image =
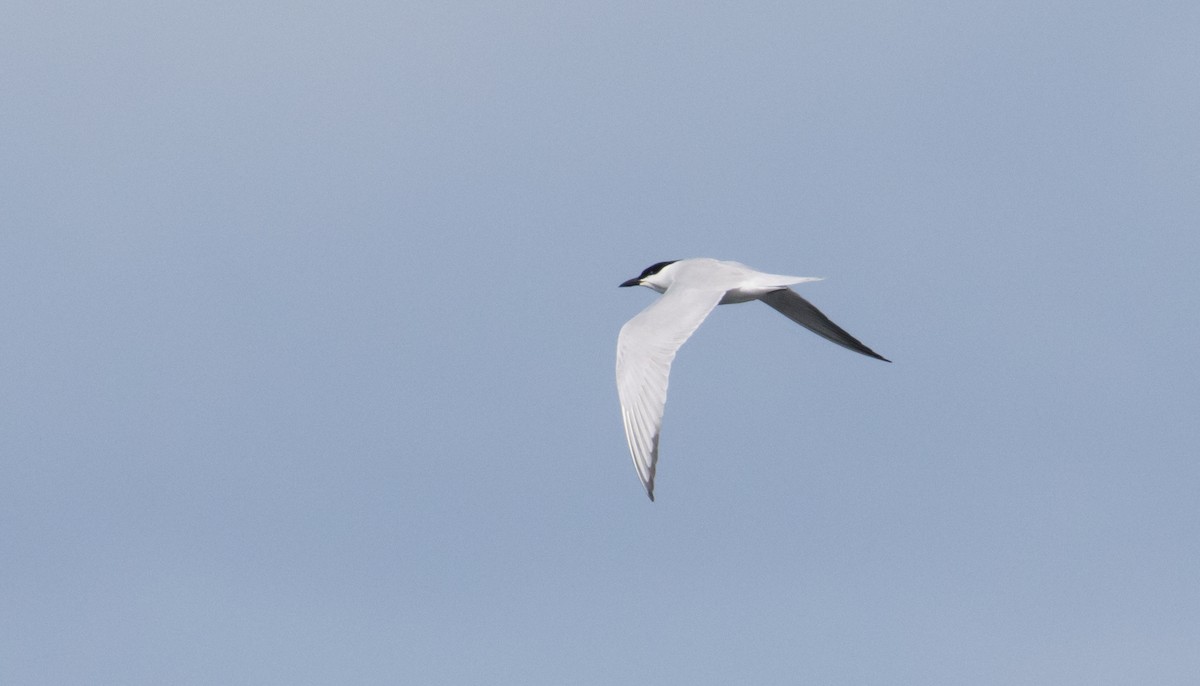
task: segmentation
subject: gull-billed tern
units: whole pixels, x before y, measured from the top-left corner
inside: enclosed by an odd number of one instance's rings
[[[842,329],[788,286],[821,279],[814,277],[797,277],[762,273],[737,262],[698,258],[655,263],[647,268],[638,276],[621,283],[620,287],[645,286],[663,295],[625,324],[620,330],[617,347],[616,378],[627,442],[639,477],[653,502],[659,437],[666,397],[670,367],[677,351],[717,305],[760,300],[802,326],[830,341],[861,354],[889,362]]]

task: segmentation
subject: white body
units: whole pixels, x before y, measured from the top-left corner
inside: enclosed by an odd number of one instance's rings
[[[757,299],[767,293],[800,283],[820,280],[820,277],[797,277],[762,273],[738,262],[717,260],[709,258],[696,258],[673,262],[658,272],[641,280],[640,284],[664,294],[670,288],[692,288],[710,291],[722,291],[724,295],[717,304],[730,304],[746,302]]]

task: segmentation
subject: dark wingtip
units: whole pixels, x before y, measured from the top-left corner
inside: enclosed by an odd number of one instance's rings
[[[892,363],[890,359],[886,358],[863,345],[861,350],[853,348],[850,349],[865,355],[885,362]]]
[[[784,288],[764,294],[759,299],[791,320],[827,340],[857,353],[890,363],[892,361],[875,352],[833,322],[817,308],[797,293],[789,288]]]

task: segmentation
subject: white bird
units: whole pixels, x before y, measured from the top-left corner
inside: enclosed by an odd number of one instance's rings
[[[717,305],[760,300],[795,322],[824,338],[856,352],[889,362],[832,322],[815,307],[787,286],[821,279],[762,273],[737,262],[698,258],[654,263],[638,276],[621,283],[620,287],[645,286],[664,295],[625,324],[620,330],[617,347],[616,378],[627,442],[638,475],[652,502],[660,431],[665,404],[670,368],[677,351]]]

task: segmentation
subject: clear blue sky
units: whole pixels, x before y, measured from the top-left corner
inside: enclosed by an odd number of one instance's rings
[[[0,682],[7,684],[1131,684],[1193,684],[1200,671],[1200,86],[1200,5],[1194,2],[282,3],[18,2],[7,4],[0,30],[0,188]],[[758,303],[719,308],[677,357],[665,422],[656,503],[647,501],[626,451],[612,376],[617,329],[656,296],[615,286],[655,261],[698,256],[738,260],[766,271],[827,277],[801,292],[894,365],[856,356],[807,333]]]

